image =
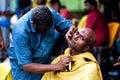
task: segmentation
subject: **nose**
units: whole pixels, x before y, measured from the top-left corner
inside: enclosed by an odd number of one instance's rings
[[[77,40],[80,36],[81,35],[75,34],[74,37],[75,40]]]

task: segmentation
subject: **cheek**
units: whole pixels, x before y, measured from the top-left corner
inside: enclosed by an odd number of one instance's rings
[[[79,48],[84,48],[85,44],[85,42],[83,41],[79,41],[78,43],[77,41],[76,47]]]
[[[88,9],[88,6],[85,6],[84,9]]]
[[[56,5],[55,9],[58,13],[59,11],[59,7],[57,6]]]

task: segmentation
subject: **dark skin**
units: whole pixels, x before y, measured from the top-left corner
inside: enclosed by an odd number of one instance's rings
[[[0,50],[1,52],[4,47],[4,42],[3,41],[1,28],[0,29]]]
[[[58,12],[60,12],[60,9],[61,7],[57,1],[56,3],[55,3],[52,5],[50,6]]]
[[[72,61],[72,58],[69,56],[65,56],[63,57],[55,64],[43,64],[33,63],[25,64],[22,66],[24,70],[24,71],[36,74],[45,73],[45,72],[54,71],[62,70],[63,69],[69,65],[68,63]],[[74,33],[73,30],[74,30],[74,26],[70,28],[66,35],[67,38],[68,36],[68,34],[73,33]],[[48,28],[41,28],[45,26],[43,26],[40,28],[39,29],[38,31],[41,32],[43,32],[50,29],[50,27]],[[33,27],[36,29],[38,29],[36,25],[35,26],[34,22],[32,22]]]
[[[46,4],[46,0],[36,0],[37,5],[45,5]]]
[[[65,37],[69,45],[70,40],[75,32],[77,31],[77,28],[73,26],[72,26],[66,34]]]
[[[65,56],[61,58],[58,62],[59,63],[53,64],[44,64],[32,63],[23,65],[23,67],[24,71],[33,73],[38,74],[51,71],[56,71],[61,70],[65,67],[69,65],[67,64],[72,61],[71,57],[69,56]]]
[[[87,11],[85,12],[89,14],[92,10],[96,9],[95,6],[91,5],[88,1],[86,4],[85,2],[85,5],[84,10]]]
[[[87,28],[82,28],[84,29],[80,29],[80,30],[75,32],[71,38],[67,38],[67,41],[69,45],[71,48],[71,55],[75,55],[88,51],[90,48],[90,46],[94,45],[95,41],[96,41],[96,37],[94,33],[91,29]]]

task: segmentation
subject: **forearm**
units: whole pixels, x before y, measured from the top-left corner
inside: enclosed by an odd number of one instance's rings
[[[56,65],[54,64],[41,64],[35,63],[32,63],[24,65],[23,66],[24,71],[34,73],[34,74],[38,74],[51,71],[56,71],[57,69]]]
[[[24,71],[36,74],[45,73],[45,72],[56,71],[64,69],[67,65],[68,67],[68,63],[72,61],[72,58],[69,56],[65,56],[61,57],[59,61],[57,63],[53,64],[45,64],[33,63],[25,64],[22,66],[24,70]]]

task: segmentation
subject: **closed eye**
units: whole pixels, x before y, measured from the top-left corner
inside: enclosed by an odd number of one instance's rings
[[[75,35],[79,35],[79,32],[78,31],[74,32],[77,34]]]
[[[83,36],[80,36],[80,38],[81,40],[85,40]]]
[[[74,32],[77,34],[75,35],[78,35],[81,40],[85,40],[85,39],[78,31]]]

